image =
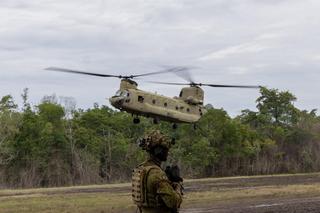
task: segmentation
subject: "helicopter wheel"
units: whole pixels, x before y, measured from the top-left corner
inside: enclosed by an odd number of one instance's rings
[[[172,126],[173,129],[177,129],[178,127],[178,126],[175,122]]]
[[[133,119],[133,123],[135,124],[139,124],[140,123],[140,119],[137,117]]]

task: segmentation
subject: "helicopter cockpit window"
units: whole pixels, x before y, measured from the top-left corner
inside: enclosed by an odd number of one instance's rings
[[[120,90],[118,90],[115,95],[116,96],[121,96],[122,91]]]
[[[128,97],[129,96],[129,92],[125,90],[118,90],[115,95],[116,96],[120,97],[120,96],[124,97]]]
[[[127,91],[123,91],[121,95],[121,96],[126,97],[130,96],[129,95],[129,92]]]

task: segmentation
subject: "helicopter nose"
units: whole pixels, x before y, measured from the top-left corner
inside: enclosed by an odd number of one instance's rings
[[[122,106],[124,102],[124,97],[111,97],[109,100],[112,106],[113,106],[117,108],[118,108]]]

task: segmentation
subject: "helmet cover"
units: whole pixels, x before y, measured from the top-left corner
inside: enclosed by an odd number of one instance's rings
[[[140,146],[141,146],[143,150],[149,151],[153,148],[157,146],[161,146],[165,148],[170,149],[171,145],[171,138],[166,135],[162,133],[158,130],[153,130],[144,136],[142,140],[140,142]]]

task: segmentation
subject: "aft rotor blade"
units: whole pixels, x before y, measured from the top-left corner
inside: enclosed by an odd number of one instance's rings
[[[248,88],[257,89],[261,88],[261,86],[245,85],[228,85],[212,84],[203,84],[199,83],[201,84],[197,84],[195,85],[204,86],[214,87],[227,88]]]
[[[103,74],[87,72],[76,70],[62,68],[56,67],[49,67],[44,70],[54,71],[70,73],[86,75],[88,75],[102,77],[111,77],[122,78],[122,76],[113,75]]]
[[[164,70],[153,72],[141,74],[133,75],[129,76],[132,78],[140,77],[145,76],[155,75],[159,74],[168,73],[175,73],[188,70],[190,68],[186,67],[179,66],[177,67],[172,67]]]
[[[176,83],[162,82],[153,81],[149,81],[147,82],[156,84],[171,85],[190,85],[190,83]]]
[[[183,72],[175,73],[177,76],[185,80],[190,83],[194,83],[195,82],[193,77],[189,71],[190,70],[184,70]]]
[[[197,68],[198,67],[193,67],[193,66],[191,67],[186,67],[186,69],[180,70],[183,72],[177,72],[173,73],[175,74],[179,77],[185,80],[190,83],[194,83],[195,82],[193,77],[189,71],[189,70]],[[169,66],[162,66],[165,67],[171,67]]]

